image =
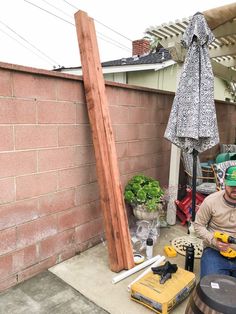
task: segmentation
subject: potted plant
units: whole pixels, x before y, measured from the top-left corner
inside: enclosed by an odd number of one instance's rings
[[[163,201],[162,196],[163,198],[164,192],[160,186],[159,181],[144,175],[140,174],[134,176],[130,179],[125,187],[124,196],[126,203],[130,205],[133,209],[133,212],[136,218],[141,219],[149,220],[157,218],[159,210],[163,207]]]

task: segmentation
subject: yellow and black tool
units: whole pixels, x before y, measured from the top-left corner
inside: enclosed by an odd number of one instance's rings
[[[229,243],[236,244],[236,238],[228,235],[224,233],[218,231],[214,233],[214,238],[220,241],[225,243]],[[231,258],[235,258],[236,256],[236,250],[231,249],[233,248],[228,248],[228,250],[226,251],[220,251],[221,254],[226,257]]]
[[[175,257],[177,256],[177,252],[176,251],[172,246],[168,245],[164,246],[164,248],[165,254],[169,257]]]

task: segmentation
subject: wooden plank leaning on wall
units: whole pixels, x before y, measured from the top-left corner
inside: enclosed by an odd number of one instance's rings
[[[120,179],[115,143],[109,114],[108,103],[105,91],[105,85],[100,60],[93,18],[88,17],[87,12],[79,11],[75,13],[75,20],[81,59],[85,92],[89,118],[92,131],[93,142],[95,153],[97,175],[100,193],[101,204],[108,247],[109,261],[111,270],[117,272],[123,269],[131,269],[134,265],[132,247],[129,232],[127,215],[124,202]]]

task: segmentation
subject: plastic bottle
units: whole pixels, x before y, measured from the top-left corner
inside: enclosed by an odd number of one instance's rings
[[[146,243],[146,255],[147,259],[151,259],[153,256],[153,239],[151,238],[147,238]]]
[[[185,265],[185,270],[187,270],[193,272],[194,266],[194,249],[195,251],[193,244],[190,245],[186,247]]]

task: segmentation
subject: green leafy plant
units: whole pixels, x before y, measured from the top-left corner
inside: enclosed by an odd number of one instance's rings
[[[158,210],[158,206],[162,201],[162,197],[164,193],[160,186],[159,181],[141,174],[134,176],[130,179],[125,187],[124,195],[125,201],[133,207],[140,205],[144,205],[148,212],[153,212]]]

